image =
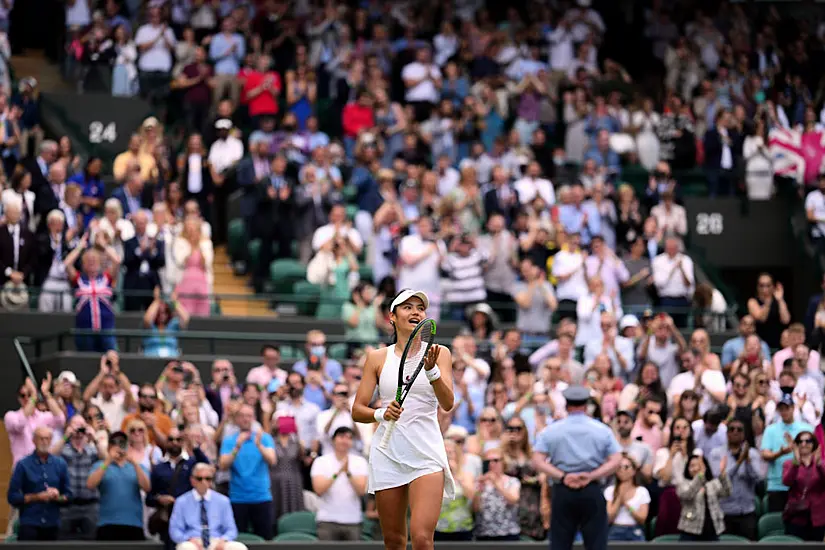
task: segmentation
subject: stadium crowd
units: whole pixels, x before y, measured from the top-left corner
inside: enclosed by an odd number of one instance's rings
[[[531,462],[537,435],[565,416],[564,388],[579,383],[592,392],[587,413],[609,425],[625,454],[614,479],[603,480],[612,541],[679,535],[686,540],[716,540],[721,534],[755,540],[782,534],[816,542],[825,538],[825,456],[822,358],[825,300],[814,296],[806,319],[792,319],[781,284],[765,273],[738,321],[739,334],[714,351],[709,333],[728,327],[723,294],[698,278],[682,241],[688,231],[679,174],[701,166],[707,194],[768,199],[774,192],[774,166],[766,145],[768,129],[815,125],[822,27],[724,1],[710,11],[655,2],[637,14],[650,58],[638,76],[604,54],[611,30],[591,2],[525,2],[525,9],[479,0],[385,2],[77,0],[66,4],[65,74],[82,90],[143,97],[157,107],[109,167],[99,157],[79,158],[69,138],[43,139],[35,80],[22,78],[15,93],[1,95],[4,183],[0,237],[0,304],[7,309],[35,306],[43,312],[77,311],[77,349],[101,353],[99,374],[84,387],[72,371],[20,386],[18,408],[4,416],[16,465],[7,499],[19,512],[17,536],[22,540],[158,538],[183,550],[225,548],[252,533],[267,540],[309,530],[321,540],[379,538],[374,502],[365,492],[371,425],[355,425],[349,413],[366,346],[381,345],[390,331],[387,304],[398,288],[414,287],[430,294],[430,316],[467,323],[451,344],[457,407],[438,413],[459,498],[443,504],[436,540],[545,540],[550,524],[552,487]],[[208,381],[184,357],[170,360],[159,380],[132,380],[120,368],[114,329],[120,309],[144,313],[146,355],[175,358],[183,352],[175,336],[193,317],[210,315],[215,246],[228,241],[228,196],[241,189],[241,229],[260,245],[239,250],[257,290],[268,291],[281,266],[297,264],[318,302],[316,315],[345,322],[350,346],[337,358],[320,330],[307,333],[303,360],[283,365],[279,341],[261,349],[261,365],[243,376],[226,359],[215,358]],[[821,191],[806,202],[812,222],[825,223]],[[647,174],[639,187],[624,182],[633,169]],[[818,168],[801,181],[815,188]]]

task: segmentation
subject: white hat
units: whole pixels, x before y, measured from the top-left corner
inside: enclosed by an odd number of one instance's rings
[[[215,121],[215,128],[221,130],[229,130],[234,126],[231,120],[224,118]]]
[[[640,326],[640,322],[636,316],[629,314],[622,316],[619,325],[620,331],[630,327],[636,327]]]
[[[390,312],[394,311],[396,307],[404,303],[413,297],[417,297],[423,301],[425,309],[429,307],[429,300],[426,294],[422,291],[417,291],[409,289],[403,289],[393,301],[390,306]]]
[[[61,371],[56,380],[58,382],[68,382],[73,385],[79,385],[79,381],[74,373],[70,371]]]
[[[454,439],[452,438],[466,439],[469,435],[467,429],[461,426],[453,424],[447,430],[444,435],[444,439]]]

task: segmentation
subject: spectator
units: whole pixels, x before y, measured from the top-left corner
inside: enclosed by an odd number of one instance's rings
[[[658,368],[659,376],[662,386],[668,387],[673,379],[680,372],[679,357],[686,349],[687,345],[680,331],[676,328],[673,318],[666,314],[661,313],[649,324],[649,331],[638,350],[639,360],[653,363]]]
[[[161,299],[160,287],[156,286],[154,290],[154,298],[144,313],[143,322],[144,328],[153,332],[152,336],[145,337],[143,343],[143,352],[145,356],[156,357],[173,357],[181,354],[176,335],[180,330],[186,330],[190,317],[186,310],[177,299],[177,293],[173,291],[168,303]]]
[[[749,314],[756,320],[756,332],[763,341],[772,349],[780,347],[780,335],[784,327],[790,323],[791,319],[790,312],[784,298],[784,289],[781,283],[775,284],[773,277],[766,273],[761,273],[758,279],[756,296],[748,300],[747,305]]]
[[[615,254],[612,248],[608,246],[602,236],[597,235],[592,238],[591,245],[591,253],[585,261],[585,267],[586,275],[588,279],[598,276],[601,280],[604,286],[604,291],[609,295],[618,297],[621,286],[625,284],[629,279],[630,275],[625,265]]]
[[[796,536],[806,541],[820,541],[820,535],[825,536],[825,521],[822,516],[821,506],[825,492],[822,487],[823,478],[825,478],[825,468],[822,464],[818,446],[818,442],[811,431],[802,431],[795,436],[792,447],[794,459],[784,463],[782,473],[782,482],[789,487],[789,494],[783,517],[785,521],[785,530],[787,534]]]
[[[724,447],[727,440],[727,427],[725,423],[724,425],[726,409],[721,407],[715,407],[704,413],[702,419],[694,421],[692,425],[694,436],[694,442],[696,449],[701,450],[705,456],[710,456],[713,449]]]
[[[143,150],[142,145],[142,137],[137,132],[130,137],[127,150],[115,157],[112,170],[115,180],[119,182],[124,182],[129,175],[136,172],[140,174],[141,180],[146,181],[153,181],[157,180],[159,173],[157,162],[152,155]]]
[[[48,372],[46,378],[41,382],[40,397],[33,381],[27,377],[24,383],[19,387],[17,396],[20,409],[6,412],[4,416],[4,424],[8,433],[14,466],[26,456],[30,455],[35,449],[33,437],[36,429],[42,427],[50,428],[54,430],[61,430],[67,421],[65,415],[51,393],[52,376]]]
[[[254,408],[245,404],[241,405],[234,419],[240,431],[236,434],[225,436],[221,444],[220,455],[220,469],[231,471],[229,494],[233,512],[240,529],[245,533],[250,524],[253,532],[267,540],[272,539],[272,496],[270,490],[269,466],[275,465],[276,457],[272,436],[258,428],[253,432]]]
[[[353,430],[345,426],[339,426],[332,435],[333,453],[324,454],[313,462],[311,472],[313,490],[321,497],[319,508],[316,517],[318,524],[318,536],[320,540],[336,541],[347,540],[351,541],[360,540],[362,517],[360,499],[367,491],[367,463],[364,458],[351,452],[353,444]]]
[[[559,302],[559,313],[562,318],[577,318],[577,303],[588,294],[588,282],[586,276],[585,257],[579,246],[580,238],[578,233],[569,233],[567,244],[554,256],[551,273],[556,282],[556,296]]]
[[[0,274],[0,285],[4,285],[10,281],[16,285],[24,285],[30,283],[36,266],[37,256],[37,247],[34,235],[22,222],[22,200],[15,196],[3,202],[5,222],[5,227],[0,230]]]
[[[234,520],[231,506],[227,497],[211,489],[215,473],[214,467],[203,463],[193,466],[189,482],[193,489],[183,494],[176,500],[170,520],[170,539],[177,544],[177,550],[246,550],[246,545],[236,541],[238,530]]]
[[[143,510],[141,491],[148,492],[150,488],[149,472],[133,457],[127,454],[127,434],[118,431],[110,435],[108,453],[105,459],[96,463],[87,481],[87,489],[100,491],[100,514],[97,531],[97,541],[144,541],[143,522]]]
[[[416,231],[402,238],[398,247],[399,265],[397,278],[398,282],[397,288],[420,288],[431,297],[430,307],[432,316],[436,319],[440,319],[441,295],[441,282],[439,268],[443,251],[443,243],[433,232],[433,220],[426,216],[421,216],[415,223]]]
[[[148,294],[149,290],[158,287],[159,281],[158,270],[165,266],[165,248],[163,243],[148,235],[147,230],[149,219],[146,211],[136,211],[131,218],[136,234],[130,239],[124,242],[124,264],[126,271],[124,276],[123,287],[127,294],[124,309],[132,311],[141,311],[146,309],[151,302]]]
[[[160,536],[162,540],[166,541],[170,540],[170,520],[176,500],[192,489],[191,479],[199,463],[209,464],[209,460],[199,446],[193,446],[194,454],[190,456],[183,448],[185,435],[174,427],[167,438],[166,454],[162,460],[152,464],[150,478],[151,490],[146,497],[146,505],[155,509],[147,522],[147,526],[151,534]]]
[[[245,71],[243,79],[243,87],[240,95],[246,99],[248,111],[253,123],[257,127],[262,127],[265,120],[270,120],[279,113],[278,100],[282,91],[282,82],[279,73],[273,70],[272,59],[268,54],[262,54],[258,56],[253,70]]]
[[[430,51],[428,47],[420,47],[416,50],[415,61],[405,66],[402,71],[402,77],[406,91],[405,96],[406,102],[412,105],[416,122],[422,122],[429,118],[431,111],[440,98],[440,91],[442,84],[442,75],[440,69],[431,62]]]
[[[326,383],[331,383],[340,379],[343,373],[343,369],[340,362],[327,356],[326,334],[319,330],[312,330],[307,332],[304,352],[309,359],[302,359],[296,362],[292,367],[292,371],[306,377],[310,368],[314,368],[316,364],[320,367],[318,369]]]
[[[126,430],[134,421],[139,420],[148,428],[147,439],[148,443],[161,447],[165,446],[167,437],[173,426],[171,419],[163,411],[163,404],[159,402],[156,387],[150,384],[142,384],[138,392],[138,410],[125,416],[120,426],[115,425],[113,429],[119,428]],[[174,380],[178,373],[173,373],[173,369],[168,368],[162,376],[168,377]]]
[[[148,22],[138,28],[135,37],[135,42],[141,55],[138,64],[141,94],[157,105],[164,99],[168,92],[169,79],[173,65],[173,54],[176,43],[175,35],[163,19],[160,6],[151,6],[148,11]]]
[[[113,33],[114,42],[113,51],[115,58],[113,64],[111,94],[116,97],[133,97],[139,93],[139,85],[137,63],[139,58],[138,49],[132,37],[128,22],[115,27]]]
[[[65,231],[65,215],[59,210],[52,210],[47,217],[47,234],[38,236],[38,252],[37,269],[34,275],[34,285],[41,287],[41,293],[38,299],[38,311],[46,313],[57,312],[70,312],[72,308],[71,288],[68,279],[64,262],[71,248],[70,244]]]
[[[721,108],[715,115],[713,127],[708,129],[704,137],[705,163],[705,173],[708,181],[709,195],[712,199],[719,195],[726,196],[735,194],[736,190],[733,173],[737,156],[733,153],[741,153],[741,149],[737,152],[736,142],[739,138],[732,126],[730,112]]]
[[[639,469],[633,457],[624,452],[616,476],[616,482],[605,489],[604,496],[607,503],[607,511],[610,528],[608,535],[608,541],[631,541],[640,542],[645,541],[644,526],[647,519],[651,498],[646,488],[638,485]]]
[[[504,462],[504,473],[519,481],[521,485],[519,507],[519,521],[522,535],[527,536],[535,540],[543,540],[546,536],[549,525],[549,513],[550,509],[549,492],[544,474],[538,473],[531,462],[532,450],[530,443],[535,437],[535,426],[533,434],[529,433],[527,424],[520,415],[516,414],[508,419],[502,441],[501,450]],[[522,409],[522,413],[529,415],[529,411]]]
[[[661,447],[663,439],[663,424],[662,415],[664,407],[664,402],[659,400],[658,396],[654,395],[649,395],[640,399],[638,408],[639,412],[633,427],[631,437],[646,444],[650,448],[653,453],[657,452]]]
[[[276,418],[273,428],[273,436],[275,441],[276,461],[274,465],[270,467],[271,487],[273,503],[273,521],[276,526],[280,517],[287,514],[305,509],[303,485],[303,471],[307,456],[297,437],[297,426],[294,418],[286,416]]]
[[[684,482],[686,469],[690,458],[694,451],[693,431],[689,419],[677,415],[672,422],[666,446],[661,447],[656,453],[653,470],[653,475],[662,489],[659,499],[657,521],[655,535],[659,536],[667,534],[675,534],[679,528],[681,511],[681,502],[676,489]]]
[[[695,278],[692,258],[680,252],[681,242],[677,237],[668,237],[665,242],[665,252],[656,256],[652,262],[652,274],[659,298],[660,305],[670,310],[676,326],[684,326],[687,314],[695,288]]]
[[[33,430],[34,453],[21,458],[16,464],[8,487],[8,503],[20,509],[18,540],[25,541],[54,541],[58,539],[60,523],[60,506],[72,498],[69,473],[66,463],[62,458],[51,455],[49,447],[54,433],[48,426],[40,426]]]
[[[653,460],[655,451],[641,439],[632,437],[635,419],[632,412],[625,410],[619,410],[615,416],[613,426],[616,439],[625,454],[633,461],[634,468],[634,477],[638,477],[638,483],[649,483],[652,479]]]
[[[668,188],[660,194],[661,202],[652,208],[650,214],[656,218],[658,226],[664,235],[668,236],[672,235],[680,238],[684,238],[688,231],[686,211],[684,207],[674,202],[674,192],[672,188]]]
[[[174,259],[182,274],[176,290],[184,309],[191,315],[198,316],[209,316],[211,311],[211,302],[210,297],[212,285],[214,252],[211,241],[203,236],[200,220],[193,217],[188,217],[184,222],[181,237],[175,240],[173,251]]]
[[[348,103],[343,110],[342,115],[342,125],[344,133],[344,140],[349,155],[353,154],[356,146],[356,142],[363,133],[371,130],[376,126],[374,116],[372,95],[367,91],[362,89],[358,91],[355,97],[355,101]],[[364,135],[363,139],[372,144],[376,138],[372,133]]]
[[[6,173],[9,178],[9,187],[3,190],[0,196],[4,205],[8,202],[18,199],[21,206],[21,217],[20,222],[22,226],[33,232],[37,232],[37,219],[35,216],[35,193],[31,190],[32,182],[32,175],[21,165],[17,165],[11,174],[7,171]]]
[[[722,349],[721,359],[721,363],[724,369],[728,370],[731,366],[742,354],[748,337],[755,334],[755,318],[749,314],[742,317],[739,322],[739,336],[730,339],[725,342]],[[763,358],[770,358],[770,349],[765,342],[759,339],[761,354]]]
[[[520,481],[504,474],[504,468],[502,451],[497,448],[485,451],[483,456],[490,469],[477,478],[477,486],[473,502],[473,506],[478,518],[476,525],[476,540],[513,541],[519,538],[520,528],[518,516],[518,507],[520,500]]]
[[[228,91],[229,97],[233,104],[237,104],[240,96],[240,88],[238,76],[242,62],[246,54],[246,45],[243,36],[236,32],[236,25],[233,17],[225,17],[221,22],[221,32],[214,35],[209,43],[209,57],[214,63],[215,76],[214,87],[214,106],[225,97]]]
[[[445,499],[442,503],[441,513],[436,528],[435,541],[471,541],[473,536],[474,519],[472,505],[475,494],[476,483],[475,476],[471,469],[465,466],[465,456],[462,447],[453,440],[445,440],[446,453],[453,478],[456,482],[456,498],[451,501]]]
[[[750,446],[745,439],[746,431],[745,423],[741,420],[733,418],[727,422],[727,444],[711,451],[709,461],[714,473],[718,477],[723,456],[727,458],[727,475],[731,483],[731,495],[719,501],[723,513],[726,533],[744,537],[750,540],[757,540],[757,514],[755,510],[755,504],[757,484],[764,478],[764,467],[758,450]]]
[[[261,352],[262,364],[250,370],[247,375],[246,382],[256,384],[260,387],[265,388],[270,393],[275,393],[280,386],[286,382],[287,376],[287,372],[280,367],[281,354],[279,346],[267,344],[262,347]],[[270,387],[273,382],[275,382],[275,387]],[[222,401],[225,402],[228,400],[222,397]]]
[[[684,480],[676,487],[682,504],[682,511],[679,523],[680,541],[717,541],[720,535],[725,529],[724,517],[720,504],[720,500],[731,495],[731,484],[727,476],[727,456],[723,455],[719,466],[720,472],[718,479],[714,477],[707,459],[696,450],[685,467]]]
[[[343,304],[341,312],[341,318],[347,325],[345,336],[351,343],[349,349],[353,349],[367,343],[379,342],[379,330],[388,328],[385,323],[381,312],[381,308],[385,299],[383,295],[377,294],[375,288],[370,284],[361,282],[353,289],[350,301]]]
[[[778,403],[777,408],[781,421],[769,425],[765,430],[760,448],[762,459],[768,464],[767,479],[767,487],[768,507],[770,512],[779,512],[785,510],[788,499],[788,486],[783,483],[784,464],[793,458],[794,440],[801,432],[813,432],[813,428],[807,423],[794,419],[795,407],[792,394],[784,393]]]
[[[549,321],[558,304],[551,284],[544,278],[542,269],[534,264],[528,258],[521,262],[521,271],[523,282],[519,283],[513,288],[514,298],[518,306],[517,327],[522,333],[523,339],[526,345],[534,344],[544,344],[549,338],[550,325]]]

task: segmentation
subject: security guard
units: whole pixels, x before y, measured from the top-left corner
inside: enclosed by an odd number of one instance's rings
[[[582,532],[585,550],[606,550],[608,535],[608,517],[600,481],[616,472],[621,460],[621,448],[609,427],[585,414],[590,391],[582,386],[571,386],[563,392],[567,407],[568,416],[544,429],[538,436],[532,463],[538,471],[543,472],[554,482],[552,490],[552,515],[550,533],[550,550],[571,550],[577,533]]]

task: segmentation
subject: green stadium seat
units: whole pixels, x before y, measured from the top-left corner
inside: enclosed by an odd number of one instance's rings
[[[298,311],[299,315],[314,316],[320,299],[321,291],[321,287],[306,281],[296,281],[293,286],[293,293]]]
[[[248,259],[249,265],[250,270],[255,269],[258,264],[261,244],[261,239],[253,239],[246,244],[247,248]]]
[[[298,511],[281,516],[278,520],[277,525],[277,531],[279,535],[291,533],[298,533],[309,534],[314,536],[317,532],[315,514],[308,511]]]
[[[766,494],[766,482],[763,480],[756,483],[755,491],[756,495],[760,497],[761,498],[765,496]]]
[[[756,514],[757,518],[761,516],[762,514],[762,500],[760,497],[756,496],[754,500],[755,500],[754,505],[755,503],[755,509],[754,513]]]
[[[283,345],[280,347],[281,355],[282,359],[294,360],[298,360],[305,359],[306,357],[302,349],[299,347],[291,345]]]
[[[264,538],[252,533],[239,532],[236,540],[243,543],[252,542],[267,542]]]
[[[666,535],[662,535],[655,538],[650,542],[657,543],[661,543],[678,542],[680,539],[680,535],[676,534],[670,534]]]
[[[298,541],[316,541],[319,539],[317,537],[311,534],[307,533],[295,532],[285,533],[277,535],[273,540],[273,542]]]
[[[750,540],[745,537],[729,534],[724,534],[720,535],[720,542],[750,542]]]
[[[296,282],[306,280],[306,267],[297,260],[289,259],[280,259],[272,262],[270,266],[270,279],[273,284],[273,292],[277,294],[286,295],[290,295],[293,290],[293,286]]]
[[[17,540],[17,534],[12,534],[6,537],[5,537],[4,541],[5,543],[9,543],[16,542]]]
[[[519,538],[519,541],[526,542],[536,542],[536,540],[526,535],[522,534]]]
[[[761,516],[758,521],[758,537],[760,540],[764,537],[779,531],[781,535],[784,534],[784,523],[781,512],[769,512]]]
[[[767,514],[768,513],[770,509],[769,504],[769,500],[767,495],[762,496],[761,505],[761,515]]]
[[[347,204],[345,208],[346,210],[347,219],[352,220],[354,220],[356,215],[358,211],[358,206],[356,205],[351,204]]]
[[[805,542],[804,540],[795,536],[789,535],[769,535],[757,541],[760,543],[772,544],[781,543],[801,543]]]
[[[339,343],[330,345],[328,353],[330,358],[340,361],[346,360],[348,357],[347,349],[348,351],[348,344]]]
[[[647,538],[649,541],[655,538],[655,533],[656,527],[657,517],[653,517],[649,523],[648,526],[647,534]]]
[[[346,185],[342,190],[342,194],[345,201],[349,204],[354,204],[357,196],[357,188],[353,185]]]
[[[364,518],[362,522],[362,527],[361,540],[368,541],[376,540],[374,538],[375,531],[378,525],[378,521],[368,518]]]
[[[372,282],[373,280],[373,274],[372,267],[369,265],[361,264],[359,267],[359,276],[360,280]]]
[[[228,237],[227,241],[229,256],[236,259],[244,248],[246,240],[246,227],[243,219],[238,218],[230,221],[228,225]]]

